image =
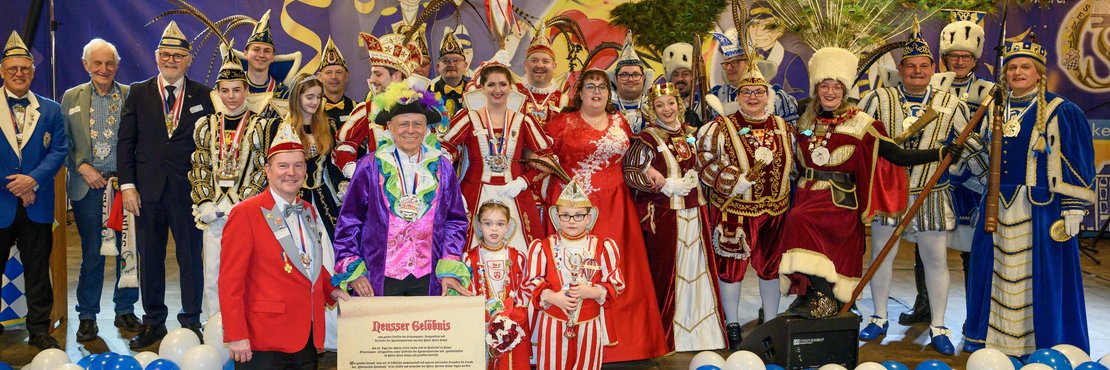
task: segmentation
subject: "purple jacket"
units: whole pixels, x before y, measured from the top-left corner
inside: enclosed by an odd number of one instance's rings
[[[348,265],[352,256],[362,259],[366,265],[368,279],[376,294],[383,292],[388,226],[390,211],[382,195],[382,180],[377,157],[371,153],[359,160],[355,172],[350,181],[336,225],[334,246],[337,264]],[[464,250],[468,223],[464,201],[462,197],[457,176],[451,162],[446,157],[440,156],[437,171],[439,187],[436,191],[437,205],[434,210],[434,224],[437,228],[434,234],[431,269],[435,268],[437,262],[445,256],[460,258]],[[435,278],[434,271],[430,271],[429,295],[439,295],[441,291],[440,281]],[[346,271],[346,266],[337,266],[337,271]]]

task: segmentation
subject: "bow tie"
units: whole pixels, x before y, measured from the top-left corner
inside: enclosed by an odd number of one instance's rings
[[[326,102],[325,105],[325,110],[329,110],[336,109],[343,110],[345,107],[345,102],[346,101],[342,100],[340,102],[336,103]]]
[[[292,213],[296,213],[298,216],[302,215],[305,209],[304,204],[305,203],[299,202],[293,205],[287,204],[284,206],[283,213],[284,217],[288,218]]]
[[[452,93],[452,92],[461,95],[464,93],[464,88],[465,84],[460,84],[459,86],[453,87],[445,85],[444,86],[444,91],[443,93],[444,95]]]
[[[28,98],[16,98],[9,96],[7,99],[8,105],[12,107],[19,106],[20,106],[24,107],[29,106],[30,103]]]

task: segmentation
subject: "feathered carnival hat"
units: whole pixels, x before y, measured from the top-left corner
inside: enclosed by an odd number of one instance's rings
[[[175,22],[171,20],[165,29],[161,37],[158,47],[161,48],[166,48],[182,50],[187,52],[191,52],[190,44]]]
[[[977,60],[981,57],[984,45],[985,37],[985,32],[981,24],[986,14],[982,12],[958,10],[950,10],[949,14],[951,22],[942,29],[940,35],[940,50],[941,56],[953,51],[965,51],[971,53]]]
[[[616,82],[617,78],[616,74],[622,68],[626,66],[635,66],[639,67],[644,75],[645,85],[654,79],[654,71],[644,62],[635,49],[632,31],[628,31],[619,56],[607,72],[611,81]]]
[[[414,89],[404,82],[396,82],[388,86],[384,92],[374,95],[373,104],[375,111],[372,118],[373,122],[384,126],[397,115],[411,113],[421,114],[425,116],[428,124],[438,124],[441,119],[440,110],[442,109],[441,104],[433,92],[425,89]]]
[[[266,157],[269,158],[276,154],[287,152],[299,152],[303,153],[304,147],[299,138],[292,128],[291,124],[284,120],[279,126],[278,130],[270,146]]]
[[[6,43],[1,61],[14,57],[22,57],[30,59],[33,64],[33,57],[29,50],[17,32],[13,31]]]
[[[330,37],[329,37],[321,54],[321,61],[316,73],[318,73],[328,66],[340,66],[347,70],[349,70],[341,53]]]

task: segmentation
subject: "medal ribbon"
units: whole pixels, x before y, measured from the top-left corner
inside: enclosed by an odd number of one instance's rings
[[[920,104],[924,106],[929,104],[930,98],[932,91],[931,86],[928,86],[926,92]],[[899,92],[902,96],[904,102],[908,102],[908,95],[905,91],[903,86],[899,86]],[[904,103],[902,107],[904,113],[907,117],[911,117],[909,112],[906,111],[906,104]]]
[[[1012,119],[1017,120],[1020,125],[1020,121],[1024,118],[1024,116],[1030,109],[1036,105],[1036,100],[1031,101],[1030,104],[1020,111],[1016,117],[1012,116],[1011,112],[1012,112],[1013,108],[1011,107],[1011,103],[1010,99],[1007,99],[1006,112],[1006,121],[1010,121]]]
[[[159,85],[159,93],[163,103],[163,110],[165,114],[172,116],[173,129],[176,129],[184,99],[184,94],[182,94],[181,98],[175,99],[174,105],[169,112],[165,112],[166,106],[166,98],[165,85],[163,80],[160,76],[158,79]],[[178,91],[175,91],[174,94],[177,95]],[[177,90],[183,90],[181,89],[174,89]],[[172,132],[170,132],[171,136]]]
[[[305,266],[306,270],[308,269],[309,265],[305,263],[304,257],[308,256],[307,251],[307,244],[304,235],[304,219],[300,213],[296,213],[296,218],[298,225],[299,243],[298,248],[302,257],[302,262]],[[289,225],[288,218],[286,217],[285,222],[287,226]],[[296,243],[297,239],[294,239],[295,244]]]
[[[220,116],[218,126],[220,151],[219,152],[219,157],[221,161],[227,158],[228,153],[225,152],[231,151],[232,160],[237,161],[241,150],[239,146],[233,145],[239,143],[242,134],[245,130],[246,124],[249,121],[250,111],[251,110],[247,109],[236,129],[231,141],[231,145],[229,147],[226,137],[223,133],[226,116],[220,113]]]
[[[498,140],[495,147],[493,139],[495,135],[495,130],[490,119],[487,107],[483,109],[484,119],[482,123],[484,128],[487,132],[487,142],[490,148],[490,154],[491,156],[499,154],[507,156],[505,144],[508,128],[508,123],[510,114],[507,110],[504,115],[502,128],[503,134]]]
[[[399,149],[394,149],[394,156],[397,162],[398,171],[400,172],[399,181],[401,186],[402,192],[402,197],[411,194],[416,194],[418,185],[418,174],[414,176],[414,183],[412,187],[412,191],[410,194],[406,185],[406,178],[405,174],[404,165],[401,161],[399,155]],[[423,150],[418,155],[417,159],[417,163],[420,163],[421,161]]]

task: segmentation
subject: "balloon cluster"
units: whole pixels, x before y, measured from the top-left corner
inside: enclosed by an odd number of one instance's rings
[[[235,366],[229,358],[228,350],[223,344],[223,334],[222,317],[218,312],[205,324],[204,341],[204,345],[194,332],[188,329],[179,328],[169,332],[161,341],[158,352],[142,352],[133,356],[111,352],[88,355],[74,364],[65,352],[59,349],[49,349],[42,351],[23,369],[28,370],[230,370]],[[12,369],[8,365],[0,362],[0,370]]]
[[[1008,356],[996,349],[986,348],[975,351],[967,360],[966,370],[1110,370],[1110,354],[1105,355],[1097,362],[1093,361],[1090,356],[1081,349],[1072,345],[1062,344],[1051,348],[1041,349],[1029,355],[1024,363],[1020,359]],[[694,355],[690,363],[688,370],[784,370],[781,366],[773,364],[765,364],[759,356],[749,351],[735,352],[726,359],[714,352],[706,351]],[[881,363],[867,362],[859,364],[853,370],[910,370],[909,366],[896,361],[886,361]],[[950,366],[940,360],[927,360],[916,366],[913,370],[954,370]],[[845,366],[838,364],[826,364],[818,370],[849,370]]]
[[[1089,355],[1081,349],[1072,345],[1061,344],[1052,347],[1037,350],[1028,356],[1024,363],[1020,359],[1008,356],[996,349],[986,348],[975,351],[969,358],[966,366],[968,370],[1103,370],[1110,370],[1110,353],[1097,362],[1093,361]]]

